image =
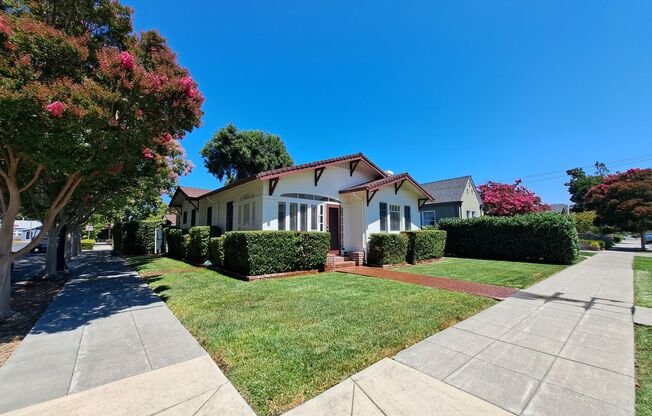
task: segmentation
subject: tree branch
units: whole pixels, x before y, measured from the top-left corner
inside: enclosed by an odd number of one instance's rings
[[[29,182],[26,185],[19,189],[19,193],[22,193],[31,187],[38,179],[40,175],[44,168],[44,164],[39,164],[33,176]]]

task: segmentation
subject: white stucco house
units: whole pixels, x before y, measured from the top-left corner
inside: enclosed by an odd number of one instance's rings
[[[243,230],[277,230],[326,231],[331,234],[331,253],[340,254],[347,252],[366,252],[367,239],[371,233],[386,232],[396,233],[406,230],[418,230],[421,226],[420,207],[435,199],[407,173],[393,174],[383,171],[362,153],[358,153],[259,173],[214,190],[185,187],[179,187],[171,199],[170,206],[178,215],[176,225],[183,229],[198,225],[218,226],[222,231]]]

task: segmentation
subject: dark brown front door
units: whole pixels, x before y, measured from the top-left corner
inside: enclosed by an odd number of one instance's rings
[[[340,208],[337,206],[328,206],[328,215],[327,220],[328,230],[331,236],[330,247],[331,251],[335,251],[339,252],[340,248]]]

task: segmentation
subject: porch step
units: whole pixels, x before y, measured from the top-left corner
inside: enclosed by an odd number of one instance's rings
[[[351,261],[351,258],[348,256],[339,256],[333,255],[335,263],[339,263],[347,261]]]
[[[355,262],[350,260],[342,260],[344,261],[339,261],[335,263],[334,268],[335,270],[343,268],[351,267],[355,266]]]

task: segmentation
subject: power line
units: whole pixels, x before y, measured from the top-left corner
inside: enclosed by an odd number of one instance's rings
[[[647,161],[652,159],[652,157],[648,157],[646,158],[638,159],[634,159],[626,162],[613,164],[613,163],[607,164],[607,167],[616,167],[630,165]],[[550,180],[562,178],[568,176],[564,171],[564,174],[559,174],[559,171],[556,171],[556,176],[549,177],[533,180],[524,180],[523,183],[535,183]],[[587,168],[593,165],[591,165],[584,167],[580,168]],[[528,176],[532,178],[532,175]]]
[[[652,153],[648,155],[640,155],[623,159],[615,160],[607,162],[602,162],[607,165],[607,167],[611,166],[615,166],[614,164],[623,162],[627,162],[638,163],[636,159],[652,157]],[[545,176],[555,174],[559,174],[559,170],[523,176],[522,178],[530,178],[534,177]],[[580,166],[580,168],[587,169],[595,166],[595,163],[590,165]]]

